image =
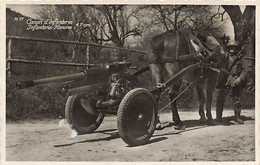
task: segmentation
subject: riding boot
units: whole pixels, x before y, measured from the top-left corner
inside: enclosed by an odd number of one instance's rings
[[[240,116],[241,112],[241,96],[240,98],[241,92],[241,88],[240,86],[236,86],[232,88],[232,98],[234,109],[235,118],[235,122],[239,124],[244,124],[244,121],[242,120]]]
[[[241,118],[241,116],[240,118],[241,110],[235,109],[234,114],[235,112],[235,120],[234,121],[239,124],[244,124],[244,122]]]

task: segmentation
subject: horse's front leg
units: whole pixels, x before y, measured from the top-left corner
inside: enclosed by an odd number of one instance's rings
[[[212,97],[216,84],[216,78],[214,77],[210,78],[207,81],[207,85],[206,100],[206,115],[208,119],[208,124],[211,125],[215,125],[214,121],[212,117],[211,111]]]
[[[199,103],[199,109],[200,121],[201,123],[205,123],[207,120],[205,116],[204,110],[204,106],[205,100],[203,89],[203,83],[201,82],[197,82],[196,87],[198,95]]]

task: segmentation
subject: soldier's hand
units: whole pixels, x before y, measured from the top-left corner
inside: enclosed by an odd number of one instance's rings
[[[242,79],[238,78],[234,80],[236,81],[233,82],[233,86],[237,86],[240,85],[241,81],[241,80]]]
[[[230,80],[229,77],[226,81],[224,86],[230,86]]]

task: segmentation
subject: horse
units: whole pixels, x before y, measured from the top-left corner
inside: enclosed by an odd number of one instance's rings
[[[206,48],[206,45],[202,44],[202,42],[190,32],[183,31],[171,30],[152,37],[150,44],[151,45],[149,66],[153,78],[157,84],[163,83],[165,78],[163,73],[166,72],[171,77],[178,73],[182,69],[196,62],[196,58],[198,54],[198,52],[200,56],[203,52],[208,52],[203,54],[206,59],[210,61],[215,61],[215,63],[219,62],[222,49],[218,49],[217,53],[210,53],[210,48]],[[199,114],[201,123],[206,123],[210,125],[214,125],[215,124],[211,113],[212,95],[216,85],[218,74],[216,71],[208,69],[200,70],[202,69],[197,69],[187,74],[180,80],[171,85],[169,88],[168,96],[171,101],[176,97],[183,82],[190,82],[197,79],[195,82],[199,100]],[[172,119],[175,124],[175,129],[185,129],[185,125],[180,119],[178,112],[177,105],[177,99],[171,103],[172,115]],[[206,98],[204,95],[203,89],[206,84]],[[206,101],[206,117],[204,110],[204,104]],[[156,98],[157,104],[159,101],[160,95]],[[160,123],[159,116],[157,117],[157,123]],[[199,49],[196,50],[196,44]]]

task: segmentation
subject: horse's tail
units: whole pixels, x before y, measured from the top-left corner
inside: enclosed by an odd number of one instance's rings
[[[153,37],[152,37],[150,45],[151,45],[151,49],[152,51],[150,55],[150,59],[153,60],[157,61],[161,60],[161,53],[163,53],[165,48],[164,47],[164,43],[165,39],[164,35],[159,34],[161,35],[157,35]]]

